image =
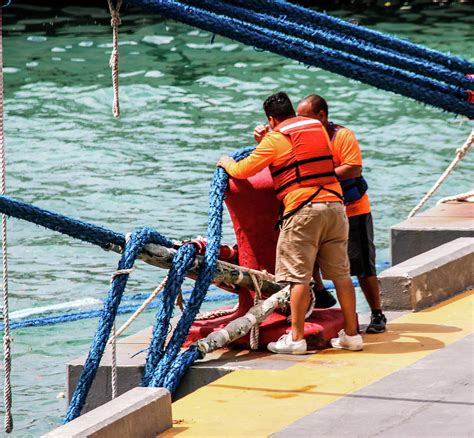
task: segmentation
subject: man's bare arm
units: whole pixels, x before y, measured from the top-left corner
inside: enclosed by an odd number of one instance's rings
[[[362,166],[344,164],[335,168],[335,172],[337,177],[339,181],[343,181],[349,179],[356,178],[360,176],[361,176],[362,170]]]

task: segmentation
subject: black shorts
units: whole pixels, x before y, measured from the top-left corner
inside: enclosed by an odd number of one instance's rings
[[[374,231],[372,217],[371,213],[349,217],[349,230],[348,253],[350,261],[350,267],[351,275],[365,277],[376,275],[375,258]]]

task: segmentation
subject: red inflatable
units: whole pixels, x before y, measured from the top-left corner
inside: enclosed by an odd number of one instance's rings
[[[276,197],[270,172],[267,168],[245,181],[230,178],[229,186],[226,196],[226,204],[232,220],[238,246],[238,264],[245,267],[274,273],[275,267],[275,256],[278,233],[275,227],[278,218],[279,202]],[[343,327],[343,321],[342,312],[338,309],[315,309],[305,325],[305,335],[309,349],[326,348],[329,339],[336,336],[338,331]],[[253,292],[243,288],[238,288],[239,302],[238,310],[229,315],[207,320],[195,321],[186,340],[185,346],[206,336],[213,331],[221,329],[236,317],[243,316],[253,304]],[[259,348],[264,350],[269,342],[274,341],[290,330],[286,315],[275,312],[260,325],[259,342]],[[249,348],[249,334],[234,342],[230,345],[242,348]]]

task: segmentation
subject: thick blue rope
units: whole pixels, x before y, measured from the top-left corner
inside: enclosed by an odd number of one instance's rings
[[[261,27],[274,30],[331,48],[353,54],[363,58],[403,69],[465,89],[469,89],[474,86],[474,81],[461,72],[451,70],[442,65],[423,59],[407,56],[406,53],[400,54],[391,50],[384,50],[371,43],[350,36],[325,29],[292,22],[283,16],[275,17],[268,12],[259,12],[232,5],[224,1],[212,0],[184,0],[185,3],[206,9],[213,12],[253,23]],[[474,73],[474,64],[471,69]]]
[[[194,320],[203,302],[216,268],[222,233],[222,221],[224,196],[228,183],[228,174],[221,168],[217,168],[214,174],[210,189],[209,200],[207,242],[206,250],[197,280],[190,298],[176,327],[172,337],[154,371],[152,377],[149,373],[145,378],[149,386],[162,386],[166,377],[172,386],[177,386],[182,373],[174,374],[170,367],[176,358]],[[250,147],[239,150],[232,156],[238,161],[248,156],[255,148]],[[186,369],[195,361],[195,355],[185,355],[187,361],[181,366]]]
[[[185,277],[186,272],[192,265],[196,255],[196,249],[195,245],[185,245],[179,248],[173,260],[172,266],[169,272],[166,286],[160,298],[161,306],[159,311],[156,316],[152,337],[144,370],[142,381],[142,386],[148,386],[152,375],[157,364],[160,360],[162,356],[167,334],[167,328],[171,318],[172,318],[175,301]]]
[[[356,25],[326,14],[317,12],[311,9],[302,7],[283,0],[230,0],[231,3],[258,11],[263,11],[276,17],[282,17],[293,22],[307,26],[311,26],[334,31],[375,44],[385,49],[390,49],[402,55],[405,54],[440,64],[452,70],[465,74],[474,73],[473,68],[473,64],[466,60],[456,56],[450,55],[415,44],[407,40],[395,37],[370,29]]]
[[[196,345],[191,345],[187,350],[182,353],[173,361],[167,374],[163,380],[163,387],[167,388],[172,394],[175,392],[182,378],[190,366],[197,360],[203,358],[202,354],[198,349]]]
[[[80,320],[96,318],[101,316],[103,310],[95,309],[76,312],[72,311],[54,315],[40,316],[33,318],[29,318],[13,321],[9,324],[11,330],[33,327],[39,327],[55,325],[63,323],[71,322]],[[206,296],[204,302],[216,302],[229,301],[237,298],[237,296],[226,294],[217,294],[219,295]],[[117,314],[127,314],[135,312],[142,304],[128,304],[126,305],[120,305],[117,311]],[[148,299],[149,294],[136,294],[136,296],[123,296],[121,301],[133,301]],[[147,310],[155,309],[161,305],[161,303],[157,301],[152,302],[147,306]],[[0,331],[3,331],[4,325],[0,323]]]
[[[94,378],[111,332],[112,328],[122,296],[128,280],[128,274],[124,273],[114,277],[112,281],[112,285],[105,303],[99,323],[97,331],[91,346],[79,380],[72,398],[64,421],[68,422],[79,416]],[[132,268],[136,259],[146,244],[153,243],[169,247],[172,245],[171,241],[155,231],[148,228],[142,228],[131,235],[130,239],[126,243],[124,251],[118,265],[118,270],[127,270]]]
[[[458,114],[474,117],[474,105],[467,102],[468,93],[460,89],[432,79],[379,63],[366,60],[350,54],[331,49],[297,38],[222,15],[217,14],[172,0],[136,0],[165,16],[245,43],[266,50],[335,72],[356,80],[362,81],[379,88],[395,92]]]
[[[107,250],[112,244],[122,247],[125,245],[125,235],[118,233],[106,228],[82,221],[71,218],[67,216],[32,205],[8,196],[0,195],[0,211],[4,214],[20,219],[25,220],[72,237],[101,247]],[[166,241],[170,244],[172,242]]]

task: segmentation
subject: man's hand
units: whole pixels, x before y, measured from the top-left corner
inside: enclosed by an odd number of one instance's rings
[[[225,155],[218,160],[217,165],[219,167],[226,169],[226,166],[235,162],[235,160],[229,156],[225,156]]]
[[[268,133],[270,129],[268,125],[265,125],[261,124],[256,126],[253,133],[255,139],[258,144],[263,140],[264,136]]]

